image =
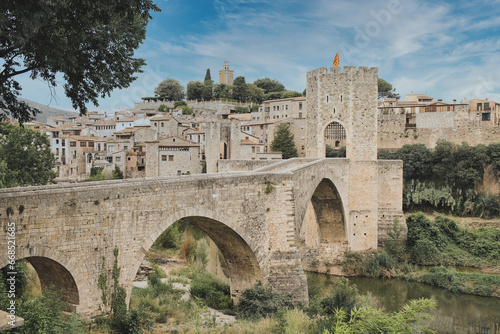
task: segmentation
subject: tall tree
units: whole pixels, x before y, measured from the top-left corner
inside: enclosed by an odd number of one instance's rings
[[[246,101],[248,98],[248,88],[244,77],[243,76],[239,76],[234,79],[233,86],[233,98],[242,102]]]
[[[187,85],[186,94],[187,92],[187,100],[202,100],[202,93],[204,88],[204,84],[199,81],[190,81]]]
[[[264,98],[264,91],[263,89],[258,87],[254,84],[248,84],[247,86],[248,94],[248,98],[249,100],[261,104]]]
[[[184,92],[184,88],[179,81],[171,78],[167,78],[167,79],[162,81],[154,91],[155,95],[162,98],[172,101],[178,101],[183,100],[185,96]]]
[[[228,85],[224,83],[219,83],[221,84],[215,84],[214,86],[213,93],[213,97],[216,99],[228,99],[232,97],[232,86]]]
[[[263,89],[265,94],[272,92],[278,92],[285,91],[285,86],[281,83],[275,79],[265,78],[261,78],[263,79],[258,79],[254,81],[254,84],[259,87]]]
[[[22,122],[32,119],[39,111],[18,100],[22,87],[15,78],[20,74],[28,73],[32,79],[41,78],[51,89],[57,85],[56,76],[59,72],[64,80],[65,95],[70,98],[74,107],[84,114],[87,110],[86,104],[90,102],[97,106],[99,97],[107,97],[114,88],[127,88],[145,63],[144,59],[134,58],[134,52],[146,36],[146,26],[151,18],[149,11],[160,11],[152,0],[135,0],[95,2],[78,0],[74,1],[56,0],[27,0],[23,1],[3,0],[0,16],[0,107],[0,118],[11,117]]]
[[[55,164],[55,159],[53,154],[50,149],[50,143],[47,136],[37,131],[22,127],[16,126],[4,122],[0,122],[0,182],[2,187],[38,185],[44,185],[51,181],[57,174],[52,170]],[[2,174],[7,176],[8,180],[2,179]]]
[[[205,78],[204,82],[204,86],[202,92],[202,96],[203,100],[207,101],[212,100],[213,96],[213,82],[211,79],[210,69],[207,69]]]
[[[378,97],[381,98],[395,98],[399,101],[400,95],[395,92],[396,90],[392,85],[383,79],[379,78],[378,79]]]
[[[211,80],[211,75],[209,67],[206,71],[206,73],[204,81],[205,85],[208,82],[212,82],[213,84],[212,78]]]
[[[282,159],[288,159],[294,157],[298,157],[298,152],[294,140],[294,136],[290,130],[290,125],[287,123],[282,123],[278,125],[275,131],[274,138],[271,144],[271,151],[282,151]]]

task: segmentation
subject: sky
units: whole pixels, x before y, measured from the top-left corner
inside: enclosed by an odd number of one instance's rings
[[[500,0],[453,1],[399,0],[361,0],[353,1],[313,0],[305,1],[259,0],[154,0],[162,12],[155,13],[147,28],[147,37],[134,55],[146,60],[147,64],[129,88],[113,91],[110,97],[99,100],[99,106],[88,105],[89,110],[114,111],[130,108],[144,96],[153,96],[154,89],[163,79],[175,78],[185,87],[189,81],[204,80],[206,69],[210,68],[212,79],[218,84],[218,73],[227,59],[235,77],[244,76],[247,83],[266,77],[280,81],[287,89],[302,92],[306,86],[306,72],[321,67],[331,67],[335,54],[339,52],[341,66],[359,66],[378,67],[379,76],[392,84],[403,99],[407,93],[424,93],[447,102],[484,98],[500,102]],[[60,76],[58,86],[53,93],[43,81],[30,79],[26,75],[17,78],[23,88],[22,97],[56,108],[71,110],[71,101],[65,97]]]

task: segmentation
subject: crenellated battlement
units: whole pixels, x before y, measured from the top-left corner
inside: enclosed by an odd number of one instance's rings
[[[370,67],[360,66],[357,68],[354,66],[344,66],[343,71],[341,67],[330,67],[330,71],[325,67],[318,68],[307,73],[307,79],[312,78],[310,79],[318,78],[322,76],[326,76],[330,78],[335,78],[337,77],[342,78],[346,77],[349,78],[353,77],[362,78],[378,78],[378,67]]]

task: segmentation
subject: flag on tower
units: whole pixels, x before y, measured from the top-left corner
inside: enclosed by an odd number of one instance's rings
[[[338,52],[337,52],[334,59],[333,63],[333,67],[338,67],[339,65],[339,56]]]

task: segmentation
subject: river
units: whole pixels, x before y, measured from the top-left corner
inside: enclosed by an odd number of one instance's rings
[[[449,292],[426,284],[405,281],[401,279],[383,279],[359,277],[352,277],[349,282],[357,284],[360,295],[366,300],[370,300],[372,305],[390,311],[399,311],[410,299],[431,298],[437,301],[438,305],[437,309],[432,312],[433,318],[429,327],[439,333],[476,334],[500,334],[500,298],[474,296]],[[331,285],[338,277],[319,274],[310,274],[317,275],[316,280],[325,285]]]

